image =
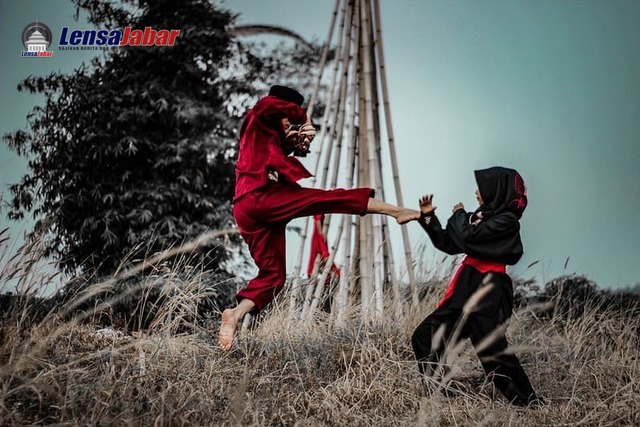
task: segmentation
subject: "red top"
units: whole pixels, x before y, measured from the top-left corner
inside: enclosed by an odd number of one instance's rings
[[[236,181],[234,201],[246,194],[266,184],[268,179],[268,170],[274,170],[278,172],[279,179],[291,183],[295,183],[300,179],[310,177],[311,173],[303,166],[297,158],[285,155],[282,146],[283,132],[281,119],[286,118],[293,124],[303,124],[308,120],[305,111],[297,104],[282,100],[273,96],[267,96],[259,100],[249,112],[241,128],[238,159],[236,167]]]
[[[461,264],[449,284],[444,296],[438,304],[438,307],[442,306],[453,294],[460,274],[465,266],[469,265],[484,274],[489,272],[506,273],[506,265],[503,263],[489,261],[471,257],[467,255],[464,258]]]

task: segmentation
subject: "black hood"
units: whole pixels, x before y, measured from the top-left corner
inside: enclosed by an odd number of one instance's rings
[[[493,215],[508,211],[513,213],[520,219],[527,205],[526,186],[520,174],[516,171],[512,169],[500,167],[493,167],[491,168],[474,171],[476,181],[484,204],[480,209],[486,214]]]

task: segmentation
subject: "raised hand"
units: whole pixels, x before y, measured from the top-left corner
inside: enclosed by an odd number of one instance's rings
[[[435,206],[433,206],[432,202],[433,198],[433,194],[426,194],[428,195],[424,195],[419,199],[420,211],[421,211],[423,215],[430,215],[438,208]]]
[[[452,212],[454,213],[459,210],[465,210],[464,205],[460,202],[456,204],[455,204],[453,208],[452,207]]]
[[[310,152],[310,145],[316,134],[316,129],[309,121],[302,125],[291,124],[287,118],[283,118],[282,122],[285,138],[284,144],[288,151],[293,151],[294,155],[304,157]]]
[[[301,125],[299,132],[300,137],[307,140],[309,144],[310,143],[312,142],[316,135],[316,130],[312,123],[308,122],[304,123],[306,124]]]

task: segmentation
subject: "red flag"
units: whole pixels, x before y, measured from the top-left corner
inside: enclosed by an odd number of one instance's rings
[[[322,232],[323,223],[324,219],[324,215],[320,214],[314,216],[314,228],[311,241],[311,250],[307,272],[310,277],[313,273],[316,257],[320,255],[320,265],[323,266],[330,255],[326,239]],[[332,263],[331,271],[338,277],[340,276],[340,271],[334,263]]]

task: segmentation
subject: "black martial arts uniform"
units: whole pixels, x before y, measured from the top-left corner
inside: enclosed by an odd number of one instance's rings
[[[426,318],[416,329],[412,337],[412,344],[422,375],[432,375],[458,321],[462,315],[462,309],[472,295],[483,286],[491,286],[488,292],[472,310],[458,338],[470,338],[476,348],[481,341],[511,316],[513,300],[512,281],[506,273],[506,265],[513,265],[522,257],[523,249],[519,232],[519,219],[527,205],[526,190],[521,176],[512,169],[496,167],[474,172],[483,205],[472,214],[460,209],[449,218],[445,230],[435,215],[423,216],[419,222],[428,234],[435,247],[449,254],[466,254],[437,309]],[[486,347],[477,352],[483,368],[495,385],[511,403],[523,406],[540,402],[531,385],[517,357],[503,353],[508,345],[505,335],[501,334]],[[438,343],[433,340],[440,326],[444,326],[444,333]]]

